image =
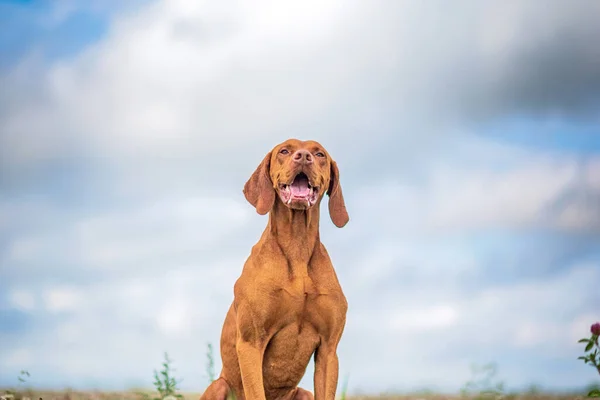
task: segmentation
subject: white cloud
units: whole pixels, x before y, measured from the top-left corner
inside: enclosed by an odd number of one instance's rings
[[[57,338],[60,338],[59,342],[67,346],[72,346],[78,343],[81,343],[82,339],[87,332],[85,332],[80,322],[72,321],[68,321],[58,326],[54,332]]]
[[[57,313],[74,310],[80,308],[83,300],[84,302],[84,295],[78,289],[69,287],[59,287],[46,290],[42,295],[42,296],[46,310],[52,313]]]
[[[251,8],[238,2],[218,2],[155,1],[134,12],[117,16],[104,39],[72,58],[56,62],[32,83],[30,71],[18,70],[3,78],[14,97],[10,111],[0,122],[3,159],[14,166],[70,156],[102,158],[106,162],[143,170],[160,160],[209,158],[214,151],[274,142],[282,135],[306,135],[308,131],[325,139],[358,128],[365,144],[386,134],[373,127],[393,123],[403,128],[392,130],[395,137],[411,147],[432,137],[428,128],[442,122],[462,107],[478,108],[483,102],[503,105],[514,96],[503,92],[521,63],[524,46],[530,54],[545,56],[553,38],[564,31],[590,35],[579,23],[582,18],[592,26],[587,7],[571,7],[567,13],[560,2],[544,2],[545,17],[540,17],[538,7],[513,1],[499,21],[488,21],[498,11],[494,5],[465,2],[452,20],[443,19],[447,5],[406,1],[365,6],[359,2],[319,2],[310,0],[301,3],[254,1]],[[62,2],[55,10],[58,16],[73,8]],[[533,36],[529,27],[533,22],[538,28]],[[428,117],[434,109],[437,122]],[[579,49],[587,55],[588,47]],[[490,77],[501,77],[489,83]]]
[[[5,157],[38,159],[76,146],[115,156],[139,158],[145,154],[168,158],[180,156],[193,157],[236,144],[249,143],[302,120],[316,115],[333,103],[342,85],[347,85],[354,76],[352,64],[345,67],[346,71],[321,80],[317,75],[318,51],[324,51],[336,31],[332,29],[350,8],[312,2],[297,4],[265,2],[232,10],[229,6],[203,2],[191,7],[185,1],[155,3],[126,19],[119,20],[106,40],[76,59],[58,64],[45,74],[44,85],[51,102],[15,113],[5,122],[4,131],[16,134],[3,137],[12,151]],[[296,83],[287,79],[296,65],[312,65]],[[290,41],[296,42],[298,53],[290,51]],[[31,141],[31,133],[47,139]],[[311,75],[317,80],[307,86]]]
[[[144,270],[162,262],[163,267],[176,267],[178,263],[190,260],[188,254],[210,249],[229,235],[244,230],[254,212],[246,203],[227,198],[196,196],[155,199],[146,203],[79,216],[70,215],[68,220],[63,220],[47,229],[43,228],[38,232],[12,237],[4,263],[20,263],[26,271],[47,270],[47,263],[62,263],[61,269],[71,269],[108,272],[136,272],[132,268]],[[171,260],[165,266],[164,260]]]
[[[572,371],[577,371],[576,356],[579,350],[576,340],[589,334],[589,326],[597,317],[593,312],[597,299],[593,283],[600,280],[600,270],[595,263],[575,265],[551,277],[499,284],[491,283],[468,289],[460,279],[446,281],[442,284],[427,278],[437,272],[423,272],[422,279],[413,279],[403,284],[389,276],[377,282],[360,281],[362,262],[357,262],[356,267],[345,273],[347,281],[362,282],[362,291],[352,285],[345,286],[350,308],[347,327],[341,344],[342,376],[350,373],[350,388],[368,391],[384,388],[374,382],[386,382],[389,386],[399,378],[413,387],[436,384],[449,388],[457,388],[469,378],[469,364],[496,361],[511,387],[526,385],[539,378],[537,373],[528,369],[522,360],[527,357],[547,362],[559,360]],[[562,376],[554,376],[553,382],[543,379],[544,384],[555,387],[584,384],[587,380],[570,373]],[[436,257],[434,246],[431,252],[419,252],[419,261],[424,264]],[[442,375],[433,377],[431,372],[434,365],[447,367]],[[438,264],[439,274],[446,268],[452,268],[451,261]],[[520,357],[506,356],[519,352]]]
[[[453,325],[457,322],[459,313],[456,307],[447,304],[443,304],[427,308],[403,311],[396,313],[392,313],[390,317],[390,326],[393,331],[407,331],[438,330],[438,331]]]
[[[170,300],[171,295],[169,293],[165,293],[165,297],[169,299],[165,305],[159,311],[157,318],[158,325],[165,334],[178,336],[182,334],[189,337],[192,333],[191,328],[191,324],[189,318],[189,310],[191,305],[184,299],[181,298]]]
[[[357,193],[356,208],[370,215],[369,221],[387,232],[392,231],[411,235],[423,233],[460,232],[489,228],[526,229],[540,227],[576,232],[600,231],[600,191],[596,182],[600,179],[597,165],[600,159],[596,156],[581,160],[572,156],[538,152],[522,154],[522,150],[514,149],[510,157],[509,149],[504,149],[501,158],[489,148],[487,153],[479,153],[481,157],[490,156],[489,162],[477,162],[476,167],[457,160],[438,162],[428,168],[422,180],[415,184],[403,183],[391,180],[370,185]],[[500,160],[503,165],[500,169],[494,160]],[[378,206],[372,207],[374,200]]]
[[[431,214],[427,218],[433,229],[439,228],[491,226],[526,226],[536,222],[540,218],[545,206],[565,190],[566,186],[575,179],[574,165],[568,161],[559,165],[551,161],[546,163],[542,161],[509,171],[495,172],[487,170],[440,170],[432,177],[431,188],[428,198],[436,204],[430,205]]]
[[[14,308],[19,309],[25,311],[31,311],[35,309],[36,305],[36,299],[34,295],[31,291],[24,289],[15,289],[9,291],[8,298],[10,303]]]
[[[575,323],[582,315],[586,315],[594,306],[589,302],[593,297],[593,282],[600,278],[600,271],[594,263],[575,265],[562,273],[543,281],[538,280],[493,288],[484,289],[470,301],[471,309],[464,314],[469,316],[467,321],[477,328],[477,335],[472,335],[471,340],[486,343],[504,343],[508,345],[529,346],[538,345],[556,355],[565,355],[570,353],[577,344],[571,341],[571,333],[565,327]],[[571,294],[579,292],[584,295],[574,299]]]
[[[16,349],[11,349],[11,351],[7,352],[5,356],[0,357],[0,364],[13,370],[20,370],[23,365],[30,365],[33,360],[32,356],[31,351],[25,348],[18,348]]]

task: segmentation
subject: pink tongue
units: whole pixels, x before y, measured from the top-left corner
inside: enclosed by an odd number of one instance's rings
[[[298,176],[294,181],[290,187],[292,196],[297,197],[303,197],[307,196],[310,192],[310,190],[308,186],[308,179],[304,176]]]

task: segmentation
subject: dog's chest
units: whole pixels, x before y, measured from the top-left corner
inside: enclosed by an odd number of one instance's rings
[[[311,300],[315,296],[319,294],[319,287],[310,276],[299,276],[290,278],[281,288],[282,295],[286,301],[293,304],[302,305]]]
[[[283,289],[277,303],[277,307],[285,310],[290,322],[298,322],[301,326],[308,323],[318,330],[325,325],[329,325],[330,321],[344,309],[344,301],[342,293],[333,292],[324,288],[308,276],[293,278]]]

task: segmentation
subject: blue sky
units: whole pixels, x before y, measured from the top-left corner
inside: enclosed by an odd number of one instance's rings
[[[319,140],[337,160],[351,223],[339,230],[323,217],[322,236],[350,304],[347,326],[339,350],[341,377],[349,375],[349,392],[403,391],[426,387],[455,391],[470,378],[469,365],[498,362],[499,378],[515,389],[534,383],[554,390],[578,387],[599,380],[592,369],[577,360],[582,348],[576,343],[600,317],[600,94],[600,71],[596,41],[600,31],[595,20],[600,5],[593,0],[568,3],[557,1],[462,2],[450,12],[443,1],[351,2],[308,2],[198,3],[171,1],[133,1],[125,7],[114,1],[0,1],[0,243],[0,385],[14,385],[19,370],[29,370],[33,387],[118,389],[149,384],[165,350],[174,359],[185,390],[203,391],[206,342],[217,345],[224,315],[232,299],[233,284],[266,223],[244,200],[241,187],[271,147],[290,137]],[[302,384],[312,390],[312,364]]]
[[[0,6],[0,18],[2,35],[0,41],[0,51],[2,52],[1,67],[9,68],[33,51],[39,52],[43,59],[50,61],[60,58],[72,56],[87,46],[102,38],[108,28],[110,14],[95,12],[75,4],[75,2],[61,2],[61,6],[49,1],[1,1]]]

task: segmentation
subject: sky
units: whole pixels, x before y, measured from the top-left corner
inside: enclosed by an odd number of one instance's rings
[[[201,391],[207,386],[206,361],[207,342],[218,348],[221,327],[244,262],[268,221],[243,198],[242,187],[270,148],[291,137],[321,142],[338,164],[350,222],[341,229],[322,217],[320,231],[349,303],[346,327],[339,347],[340,385],[347,379],[350,394],[430,389],[455,392],[471,377],[470,365],[496,362],[499,379],[512,389],[534,384],[552,390],[580,387],[599,380],[593,369],[576,359],[584,350],[577,342],[600,317],[600,51],[599,1],[577,0],[483,1],[356,0],[219,2],[178,0],[94,1],[4,1],[0,1],[0,341],[0,386],[16,385],[19,370],[28,369],[33,388],[118,389],[149,385],[167,350],[185,390]],[[312,362],[301,384],[312,391]]]

